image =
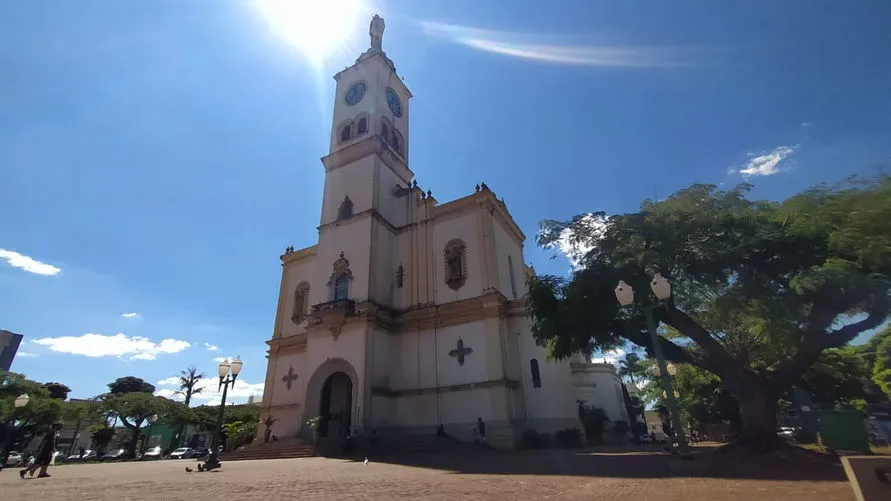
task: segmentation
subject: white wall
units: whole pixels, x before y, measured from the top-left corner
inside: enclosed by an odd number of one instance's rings
[[[317,288],[318,288],[315,275],[315,257],[311,256],[303,259],[286,264],[283,268],[284,281],[283,298],[283,309],[281,313],[281,330],[282,336],[292,336],[305,331],[305,321],[299,325],[294,323],[291,318],[294,311],[295,291],[297,287],[300,283],[305,281],[310,284],[310,295],[307,299],[308,302]],[[308,307],[315,303],[310,302]]]
[[[483,268],[480,258],[481,254],[479,238],[478,211],[472,211],[453,217],[445,218],[435,221],[433,244],[430,255],[433,261],[429,269],[435,284],[436,302],[442,304],[476,297],[480,296],[484,284]],[[450,288],[445,281],[445,269],[444,250],[446,245],[453,239],[461,239],[466,245],[467,267],[467,279],[462,287],[456,291]]]
[[[333,298],[333,287],[327,285],[333,272],[333,265],[340,257],[340,253],[344,252],[344,257],[349,261],[353,279],[350,284],[350,299],[359,301],[367,299],[369,290],[370,250],[370,241],[372,218],[354,218],[322,229],[317,250],[313,284],[321,284],[313,288],[311,295],[311,305],[329,301]]]
[[[519,333],[519,348],[522,359],[523,385],[530,419],[578,419],[578,409],[572,383],[573,382],[569,364],[565,362],[549,362],[544,348],[537,346],[529,328],[529,319],[525,317],[516,317],[511,320],[514,331]],[[541,380],[541,388],[534,388],[530,364],[531,359],[537,359]]]

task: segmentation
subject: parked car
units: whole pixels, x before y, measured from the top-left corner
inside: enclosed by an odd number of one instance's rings
[[[778,437],[782,439],[790,442],[794,441],[796,436],[796,432],[794,428],[790,427],[779,427],[776,432]]]
[[[197,448],[195,449],[194,449],[191,457],[194,458],[202,458],[207,456],[210,452],[210,450],[206,448]]]
[[[169,455],[170,459],[186,459],[194,457],[194,450],[186,447],[182,447],[175,450]]]
[[[108,452],[101,457],[101,460],[105,461],[125,459],[126,451],[125,449],[115,449]]]
[[[648,434],[644,434],[639,437],[639,443],[642,444],[651,444],[653,441],[650,435]]]
[[[97,460],[97,451],[93,450],[85,449],[82,454],[79,452],[75,452],[68,456],[67,462],[75,462],[82,461]]]
[[[65,462],[67,459],[67,455],[59,451],[55,451],[53,454],[53,459],[57,462]]]
[[[162,455],[162,449],[159,445],[148,449],[142,455],[141,459],[148,460],[161,459]]]
[[[6,462],[6,466],[15,466],[21,464],[23,461],[23,457],[21,453],[15,451],[11,451],[8,456]]]

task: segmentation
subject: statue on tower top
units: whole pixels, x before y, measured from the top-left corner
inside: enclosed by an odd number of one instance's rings
[[[382,38],[385,27],[385,23],[383,18],[376,14],[375,14],[370,22],[369,33],[371,41],[371,48],[378,51],[382,51]]]

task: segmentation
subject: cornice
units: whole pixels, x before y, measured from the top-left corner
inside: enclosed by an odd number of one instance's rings
[[[329,172],[348,164],[357,161],[370,155],[377,155],[385,165],[391,169],[403,183],[410,184],[414,174],[408,166],[403,158],[394,152],[390,146],[378,134],[370,134],[362,140],[356,141],[342,148],[336,150],[321,158],[324,168]]]
[[[281,261],[285,264],[289,264],[293,262],[300,261],[316,255],[318,245],[315,245],[308,247],[294,251],[288,252],[280,256]]]

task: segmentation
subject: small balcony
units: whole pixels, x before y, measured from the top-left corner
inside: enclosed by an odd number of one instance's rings
[[[320,325],[330,330],[335,341],[341,333],[341,327],[346,323],[346,318],[355,314],[355,301],[348,299],[337,299],[335,300],[317,304],[312,306],[311,311],[311,315],[314,320],[313,325]]]
[[[320,303],[312,306],[311,312],[314,317],[319,318],[328,314],[329,313],[343,313],[346,315],[353,315],[355,310],[355,302],[350,299],[336,299],[336,300]]]

